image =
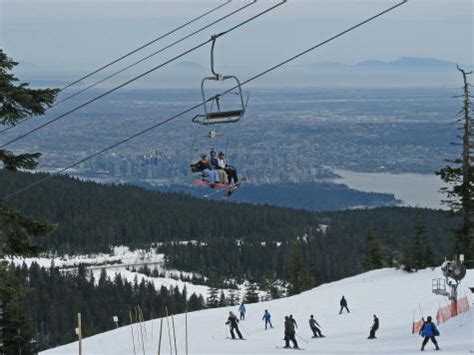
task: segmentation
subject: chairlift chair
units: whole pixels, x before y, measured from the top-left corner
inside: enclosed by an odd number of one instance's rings
[[[214,69],[214,52],[215,42],[218,35],[216,35],[211,38],[213,39],[211,49],[211,71],[214,76],[205,77],[201,82],[201,91],[204,110],[204,114],[197,114],[192,120],[192,122],[202,125],[207,125],[231,123],[235,123],[240,121],[244,117],[248,100],[248,93],[246,99],[244,99],[244,94],[239,79],[234,75],[224,75],[216,73]],[[206,83],[210,81],[217,81],[222,82],[227,80],[232,81],[236,83],[235,87],[237,90],[236,94],[239,96],[239,106],[237,109],[229,110],[221,110],[221,100],[224,95],[222,94],[218,94],[211,97],[207,97],[206,92]]]

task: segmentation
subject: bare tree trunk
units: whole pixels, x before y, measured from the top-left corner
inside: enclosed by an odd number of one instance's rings
[[[471,145],[471,133],[470,102],[470,95],[469,84],[466,77],[473,72],[466,72],[457,65],[457,69],[463,74],[463,84],[464,97],[463,99],[464,103],[462,112],[463,114],[464,127],[463,138],[463,160],[462,164],[463,168],[463,176],[462,187],[463,193],[461,201],[461,208],[462,226],[461,230],[462,236],[461,245],[458,245],[458,250],[460,246],[464,252],[469,254],[473,241],[472,242],[471,220],[472,208],[471,204],[472,200],[471,191],[471,184],[473,183],[471,180],[471,159],[470,155]]]

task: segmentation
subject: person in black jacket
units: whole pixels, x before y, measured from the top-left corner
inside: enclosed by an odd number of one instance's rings
[[[297,329],[298,329],[297,323],[295,319],[294,320],[293,315],[290,315],[289,318],[290,320],[293,324],[296,330]]]
[[[217,169],[222,169],[226,172],[229,184],[237,184],[239,180],[238,178],[237,171],[234,167],[227,164],[227,160],[226,160],[224,152],[219,152],[218,158],[217,161],[218,165]]]
[[[230,310],[229,315],[227,322],[224,324],[229,325],[232,339],[235,339],[234,329],[241,340],[243,337],[238,327],[238,323],[239,321],[236,315],[231,311]]]
[[[341,306],[339,314],[341,314],[344,308],[346,309],[349,314],[350,312],[347,305],[347,301],[343,295],[340,301],[340,306]]]
[[[285,316],[285,324],[284,322],[285,330],[285,334],[284,341],[285,339],[285,344],[284,348],[290,348],[290,342],[291,340],[293,344],[293,348],[297,349],[299,348],[297,342],[295,338],[296,333],[295,332],[295,325],[294,320],[292,321],[289,316]]]
[[[319,336],[320,337],[324,337],[324,336],[319,328],[320,327],[321,327],[316,320],[315,320],[313,315],[310,315],[309,324],[312,331],[314,335],[313,336],[314,338]]]
[[[378,318],[374,313],[373,318],[374,318],[373,323],[371,327],[370,332],[368,339],[374,339],[376,338],[375,334],[379,327],[379,320]]]

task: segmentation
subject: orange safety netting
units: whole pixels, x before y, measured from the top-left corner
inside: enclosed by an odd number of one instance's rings
[[[438,325],[439,324],[445,322],[453,317],[452,311],[451,306],[446,306],[439,309],[436,316]],[[465,296],[457,301],[457,312],[455,313],[460,314],[469,311],[470,305],[469,307],[469,302],[467,296]]]
[[[467,296],[464,297],[458,300],[458,314],[461,313],[468,312],[470,308],[469,302]]]
[[[450,319],[451,317],[451,307],[449,306],[444,306],[446,307],[439,308],[436,315],[437,324],[440,324]]]
[[[423,319],[413,323],[412,332],[414,334],[418,334],[421,330],[422,327],[424,323]]]
[[[436,315],[437,325],[445,322],[453,317],[451,311],[451,306],[448,306],[443,307],[439,308]],[[467,296],[460,298],[457,302],[457,314],[468,312],[470,308],[470,305]],[[423,319],[413,323],[412,328],[412,334],[418,334],[420,331],[424,323]]]

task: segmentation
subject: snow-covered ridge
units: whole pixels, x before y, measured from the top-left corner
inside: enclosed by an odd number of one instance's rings
[[[200,274],[172,269],[167,269],[164,264],[165,255],[156,252],[156,248],[160,244],[155,244],[149,249],[140,249],[130,250],[130,248],[125,246],[114,247],[110,254],[101,253],[86,255],[80,255],[46,256],[30,258],[15,257],[7,260],[21,266],[24,262],[29,267],[32,263],[36,263],[41,267],[48,268],[53,265],[64,272],[71,272],[78,269],[79,265],[84,265],[87,270],[91,271],[97,283],[103,270],[104,270],[109,278],[113,279],[117,273],[123,278],[133,283],[136,278],[139,283],[143,280],[153,283],[158,290],[162,286],[167,288],[172,287],[177,287],[181,290],[186,287],[188,298],[194,293],[202,296],[206,299],[210,293],[210,287],[200,284],[194,284],[188,281],[195,277],[206,280],[207,278]],[[223,291],[227,298],[233,292],[239,297],[244,294],[247,284],[245,283],[238,285],[238,290],[224,289]],[[146,275],[139,270],[145,267],[152,271],[156,270],[159,276]],[[181,244],[187,244],[204,245],[204,243],[197,241],[192,240],[175,242]],[[268,297],[267,293],[263,291],[259,291],[259,295],[263,298]]]
[[[136,264],[150,262],[148,263],[154,262],[159,263],[164,261],[164,255],[158,253],[152,248],[148,250],[139,249],[133,250],[125,246],[118,246],[113,248],[112,252],[107,254],[103,253],[84,255],[70,255],[54,256],[56,255],[28,258],[16,257],[9,260],[18,265],[24,262],[29,266],[34,262],[44,267],[50,267],[53,263],[56,267],[63,268],[68,268],[77,267],[81,264],[92,266],[102,266],[120,264]]]
[[[306,354],[419,354],[421,338],[410,333],[414,314],[416,319],[420,318],[420,306],[425,317],[429,315],[435,316],[439,305],[445,305],[447,299],[431,293],[431,279],[441,277],[441,271],[428,269],[411,274],[395,269],[381,269],[320,286],[299,295],[277,300],[247,305],[247,319],[241,323],[241,329],[247,341],[233,341],[227,338],[228,332],[225,323],[229,310],[236,311],[236,307],[230,307],[193,312],[188,315],[189,337],[189,354],[288,354],[288,350],[278,349],[274,346],[283,345],[283,317],[292,313],[298,322],[297,339]],[[443,354],[469,354],[470,350],[474,351],[474,311],[470,311],[441,325],[439,343]],[[83,341],[83,353],[90,355],[126,355],[133,354],[131,327],[127,326],[88,338]],[[156,354],[158,346],[159,320],[144,322],[147,332],[147,339],[144,343],[145,354]],[[184,315],[176,315],[175,320],[178,343],[178,354],[184,354]],[[308,321],[310,314],[314,314],[327,338],[311,339]],[[40,353],[44,355],[61,355],[77,353],[77,342]],[[377,314],[380,319],[380,329],[375,340],[367,340],[373,314]],[[460,295],[468,294],[471,303],[468,286],[474,286],[474,270],[470,270],[460,288]],[[275,329],[264,330],[262,318],[265,308],[270,311]],[[339,300],[343,294],[347,298],[351,313],[339,315]],[[170,354],[167,328],[164,328],[161,354]],[[136,337],[137,354],[143,354],[142,348]],[[429,343],[425,350],[434,351]],[[134,326],[135,337],[139,328]]]
[[[35,262],[40,266],[47,268],[53,265],[66,272],[74,270],[80,265],[85,265],[88,270],[91,270],[97,282],[103,269],[112,280],[117,273],[129,281],[133,282],[136,277],[139,283],[141,280],[150,281],[158,288],[162,286],[169,287],[177,287],[182,290],[186,286],[189,297],[193,293],[200,294],[206,297],[209,292],[209,287],[202,285],[197,285],[179,280],[180,275],[189,278],[195,274],[176,270],[164,269],[164,254],[157,253],[155,248],[130,250],[127,246],[114,247],[112,254],[73,255],[75,256],[66,255],[58,257],[54,256],[48,257],[48,256],[29,258],[15,258],[7,260],[18,265],[25,264],[29,266]],[[135,271],[146,265],[151,270],[156,269],[159,273],[161,277],[151,277]]]

